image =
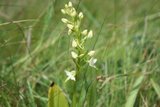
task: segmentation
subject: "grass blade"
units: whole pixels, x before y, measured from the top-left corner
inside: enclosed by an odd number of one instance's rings
[[[151,83],[159,98],[160,98],[160,86],[152,79],[151,78]]]
[[[136,99],[137,96],[142,82],[144,78],[144,76],[140,76],[135,82],[130,93],[126,103],[125,106],[126,107],[134,107],[134,106]]]
[[[29,95],[28,93],[30,100],[29,98],[30,104],[31,107],[36,107],[35,100],[34,99],[33,90],[30,83],[27,81],[28,88],[29,92]]]

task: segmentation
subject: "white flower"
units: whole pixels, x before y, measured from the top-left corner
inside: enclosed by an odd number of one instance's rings
[[[76,12],[75,8],[72,8],[69,14],[70,16],[75,17],[77,13]]]
[[[87,36],[88,38],[92,38],[93,36],[93,32],[94,31],[90,30]]]
[[[63,9],[61,9],[61,12],[64,14],[66,14],[66,11]]]
[[[61,9],[61,11],[63,14],[67,14],[72,17],[74,17],[78,14],[77,13],[74,7],[73,6],[72,2],[67,3],[69,4],[65,4],[65,9]]]
[[[96,68],[95,64],[97,61],[98,60],[92,57],[88,62],[89,64],[89,66]]]
[[[88,31],[87,29],[82,31],[82,35],[87,35]]]
[[[76,59],[78,57],[77,53],[76,53],[72,51],[71,54],[72,58]]]
[[[65,18],[63,18],[61,19],[63,23],[68,23],[68,20]]]
[[[71,24],[67,24],[67,26],[69,29],[73,29],[75,27]]]
[[[77,43],[76,40],[73,39],[72,43],[72,47],[75,47],[73,48],[77,47]]]
[[[94,52],[93,50],[88,53],[89,56],[93,56],[95,54],[95,50]]]
[[[78,16],[80,19],[84,19],[82,18],[84,17],[82,12],[80,12]]]
[[[65,70],[66,76],[67,74],[67,79],[64,81],[67,82],[68,80],[72,80],[75,81],[76,79],[75,80],[76,71],[74,71],[74,70],[70,72],[70,71]]]

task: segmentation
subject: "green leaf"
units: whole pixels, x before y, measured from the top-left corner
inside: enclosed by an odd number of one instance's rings
[[[64,93],[58,86],[53,83],[52,83],[49,89],[48,97],[49,97],[48,103],[48,107],[69,107],[68,102]]]
[[[127,99],[127,103],[126,101],[125,107],[134,107],[135,102],[140,88],[142,82],[144,78],[144,76],[140,76],[135,82],[130,93],[128,98]]]
[[[152,79],[151,78],[151,83],[157,94],[160,99],[160,86]]]

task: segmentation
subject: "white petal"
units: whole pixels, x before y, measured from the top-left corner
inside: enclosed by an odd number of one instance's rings
[[[73,32],[72,31],[70,28],[68,31],[68,35],[69,35]]]
[[[76,53],[72,51],[71,53],[72,57],[72,58],[76,59],[78,57],[77,53]]]
[[[64,14],[66,14],[66,11],[63,9],[61,9],[61,12]]]
[[[67,26],[69,29],[73,29],[73,25],[71,24],[67,24]]]
[[[61,19],[63,23],[68,23],[68,20],[65,18],[63,18]]]
[[[82,12],[80,12],[78,16],[80,19],[84,19],[82,18],[84,17]]]
[[[93,56],[95,54],[95,50],[94,52],[93,50],[88,53],[89,56]]]
[[[69,76],[70,74],[70,72],[66,70],[65,71],[66,75]]]
[[[75,17],[77,13],[75,9],[76,8],[72,8],[71,12],[70,13],[71,16],[74,17]]]
[[[87,37],[90,38],[94,37],[93,36],[93,32],[94,31],[90,30]]]
[[[68,8],[69,7],[68,4],[65,4],[65,8]]]
[[[77,42],[73,39],[72,43],[72,47],[75,47],[73,48],[77,47]]]
[[[82,35],[87,35],[88,31],[87,29],[82,31]]]
[[[93,62],[94,65],[97,61],[97,59],[94,59]]]
[[[69,2],[68,5],[70,7],[72,7],[72,2]]]
[[[70,79],[75,81],[75,79],[76,71],[71,71]]]
[[[98,59],[92,58],[88,61],[89,65],[90,66],[96,68],[95,63],[98,61],[96,60]]]
[[[72,80],[75,81],[76,70],[75,72],[74,70],[70,72],[66,70],[65,69],[66,76],[67,74],[67,79],[64,81],[67,82],[68,80]]]

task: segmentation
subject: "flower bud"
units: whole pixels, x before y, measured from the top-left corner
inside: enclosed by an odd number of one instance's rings
[[[75,8],[72,8],[72,9],[70,13],[71,16],[74,17],[75,17],[77,13],[76,12]]]
[[[69,7],[68,4],[65,4],[65,8],[68,8]]]
[[[72,58],[76,59],[78,57],[77,53],[76,53],[72,51],[71,53],[72,57]]]
[[[93,56],[95,54],[95,50],[94,52],[93,50],[88,53],[89,56]]]
[[[75,47],[73,48],[77,47],[77,42],[73,39],[72,43],[72,47]]]
[[[63,23],[68,23],[68,20],[64,18],[61,19]]]
[[[82,31],[82,35],[87,35],[88,31],[87,29]]]
[[[78,16],[80,18],[78,19],[83,19],[83,17],[84,17],[82,12],[80,12]]]
[[[72,7],[72,2],[69,2],[68,5],[68,7]]]
[[[88,38],[92,38],[93,36],[93,32],[94,31],[90,30],[87,36]]]
[[[74,27],[72,24],[67,24],[67,27],[72,30]]]
[[[61,12],[64,14],[66,14],[66,11],[63,9],[61,9]]]

